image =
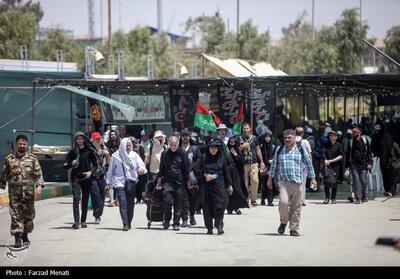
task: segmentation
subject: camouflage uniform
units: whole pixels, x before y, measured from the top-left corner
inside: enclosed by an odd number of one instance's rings
[[[4,162],[3,171],[0,180],[0,188],[5,189],[7,181],[8,183],[9,201],[9,210],[11,217],[11,234],[14,235],[20,233],[30,233],[34,229],[33,220],[35,216],[34,202],[35,194],[35,187],[43,187],[44,183],[41,168],[38,160],[35,155],[27,153],[20,158],[19,158],[13,153],[6,156]]]

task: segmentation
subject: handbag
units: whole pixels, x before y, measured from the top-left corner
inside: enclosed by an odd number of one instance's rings
[[[189,174],[189,179],[190,185],[197,185],[198,183],[197,177],[195,175],[193,171],[190,171]]]
[[[124,164],[121,162],[124,174],[125,180],[125,191],[130,193],[131,192],[135,190],[135,188],[136,182],[134,180],[126,179],[126,175],[125,168]]]
[[[333,185],[337,183],[337,173],[329,166],[325,166],[324,179],[326,184],[331,185]]]

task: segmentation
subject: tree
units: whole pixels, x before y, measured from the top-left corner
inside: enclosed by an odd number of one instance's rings
[[[20,45],[26,45],[29,51],[29,59],[35,58],[35,38],[38,28],[38,24],[43,15],[41,8],[39,3],[32,4],[32,1],[28,1],[24,5],[22,0],[4,0],[0,5],[0,41],[2,42],[0,45],[0,58],[15,59],[20,58]]]
[[[81,62],[83,67],[84,55],[84,48],[73,41],[67,38],[60,26],[48,33],[44,39],[40,43],[38,47],[38,56],[40,60],[51,61],[56,61],[56,50],[63,50],[63,61],[68,62]]]
[[[387,31],[386,36],[384,40],[384,42],[386,46],[386,51],[387,55],[388,55],[395,60],[400,63],[400,25],[396,25],[398,26],[394,26],[389,30]],[[396,72],[400,72],[400,68],[393,63],[386,59],[385,58],[385,62],[388,67],[390,71]]]
[[[270,40],[268,32],[259,34],[258,33],[257,27],[252,25],[252,21],[248,19],[245,23],[240,26],[239,45],[239,50],[240,54],[239,57],[245,59],[250,60],[257,61],[261,60],[267,56],[267,48],[269,40]]]
[[[218,12],[213,16],[200,16],[195,18],[189,17],[185,24],[185,32],[191,31],[195,33],[201,33],[203,37],[204,43],[204,51],[210,54],[214,54],[219,44],[223,41],[225,33],[225,25],[223,20],[220,16]]]
[[[344,10],[339,20],[337,20],[335,24],[336,34],[336,42],[338,50],[338,73],[361,73],[361,64],[360,60],[362,55],[366,52],[367,48],[362,39],[366,37],[368,26],[364,21],[361,25],[360,23],[358,14],[358,10],[356,8],[352,9]]]

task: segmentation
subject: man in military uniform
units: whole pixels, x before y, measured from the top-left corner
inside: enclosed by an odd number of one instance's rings
[[[3,169],[0,179],[0,188],[5,189],[7,181],[8,183],[9,201],[9,210],[11,217],[11,235],[15,235],[15,248],[21,247],[22,243],[22,240],[25,245],[29,245],[28,233],[31,233],[34,227],[33,222],[35,215],[34,205],[35,191],[39,196],[44,185],[41,168],[38,160],[36,156],[28,152],[28,138],[24,135],[18,135],[16,138],[16,152],[10,154],[5,157]]]

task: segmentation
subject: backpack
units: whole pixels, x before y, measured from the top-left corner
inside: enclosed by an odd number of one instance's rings
[[[148,165],[150,166],[152,156],[153,146],[153,142],[150,143],[149,154],[149,161]],[[164,144],[163,147],[163,149],[164,151],[168,149],[168,146]]]
[[[305,159],[304,150],[301,144],[301,140],[300,142],[296,142],[297,147],[299,150],[301,154],[302,160],[304,161]],[[282,151],[284,147],[284,144],[282,144],[278,147],[277,152],[277,159],[279,163],[279,156]]]
[[[364,147],[366,147],[367,143],[367,139],[363,136],[361,136],[362,140],[364,144]],[[350,141],[350,147],[352,150],[353,144],[353,138],[351,138]]]

